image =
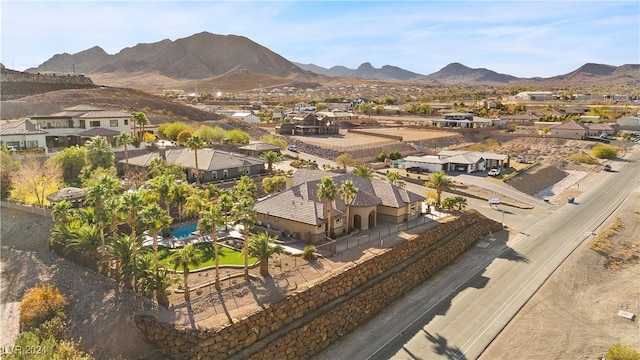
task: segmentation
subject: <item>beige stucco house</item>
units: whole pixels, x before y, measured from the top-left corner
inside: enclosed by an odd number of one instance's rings
[[[586,126],[575,121],[571,121],[550,127],[550,135],[557,137],[575,139],[586,139],[588,136],[588,129]]]
[[[351,174],[337,174],[318,171],[301,169],[288,179],[287,190],[259,200],[255,206],[260,224],[275,230],[280,230],[297,238],[310,242],[318,242],[325,238],[325,221],[328,217],[325,202],[318,199],[318,187],[323,177],[332,177],[339,189],[345,180],[352,180],[358,191],[349,208],[349,228],[365,230],[375,227],[380,222],[397,224],[414,219],[420,215],[421,203],[425,197],[382,181],[370,180]],[[331,228],[336,237],[347,234],[346,203],[338,197],[332,202],[331,213]]]
[[[47,132],[38,125],[27,119],[13,122],[3,122],[0,126],[0,142],[6,145],[11,150],[17,151],[31,149],[46,149],[46,138]]]

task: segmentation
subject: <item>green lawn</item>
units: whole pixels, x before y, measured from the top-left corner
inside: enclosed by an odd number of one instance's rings
[[[236,251],[224,246],[218,246],[219,252],[219,266],[229,265],[244,266],[244,257],[240,251]],[[200,243],[195,245],[201,260],[201,264],[196,267],[190,267],[190,270],[195,270],[214,266],[214,261],[213,244],[209,243]],[[174,269],[170,262],[171,249],[169,248],[159,247],[158,252],[159,266]],[[258,260],[257,258],[249,257],[249,266],[254,265]]]

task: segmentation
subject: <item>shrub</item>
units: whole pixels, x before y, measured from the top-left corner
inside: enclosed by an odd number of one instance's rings
[[[592,156],[599,159],[613,159],[617,157],[617,149],[610,145],[606,145],[601,144],[594,146],[592,150]]]
[[[55,287],[47,285],[30,288],[25,294],[20,304],[20,322],[28,327],[37,326],[48,320],[52,319],[57,315],[63,313],[64,308],[68,303],[66,297]]]
[[[310,261],[314,261],[317,259],[316,250],[317,250],[315,246],[313,245],[306,245],[303,250],[302,257],[305,260]]]
[[[250,139],[250,138],[249,134],[241,130],[237,129],[236,129],[231,130],[226,132],[226,137],[230,143],[239,144],[248,144]]]
[[[186,129],[179,132],[176,138],[176,139],[179,143],[183,144],[187,142],[187,140],[192,136],[192,132],[190,129]]]
[[[385,151],[383,149],[379,154],[376,159],[379,161],[383,161],[388,157]]]
[[[401,153],[397,150],[390,152],[388,156],[391,160],[397,160],[401,158],[402,157]]]
[[[598,160],[597,160],[589,155],[584,153],[578,153],[580,154],[575,154],[570,156],[569,159],[575,161],[586,164],[599,164]]]
[[[606,360],[640,360],[640,353],[635,349],[629,345],[624,345],[617,343],[609,348],[606,354]]]

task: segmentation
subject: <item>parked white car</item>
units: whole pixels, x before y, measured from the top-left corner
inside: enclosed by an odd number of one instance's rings
[[[491,176],[496,176],[500,175],[500,169],[498,168],[493,168],[489,170],[488,175]]]
[[[297,145],[288,145],[287,150],[294,152],[298,152],[298,148]]]

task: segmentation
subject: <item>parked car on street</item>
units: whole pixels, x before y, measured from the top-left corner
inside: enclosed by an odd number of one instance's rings
[[[609,164],[605,164],[603,167],[603,170],[607,172],[613,171],[612,170],[612,169],[610,165]]]
[[[298,148],[297,145],[288,145],[287,148],[287,150],[294,152],[298,152]]]

